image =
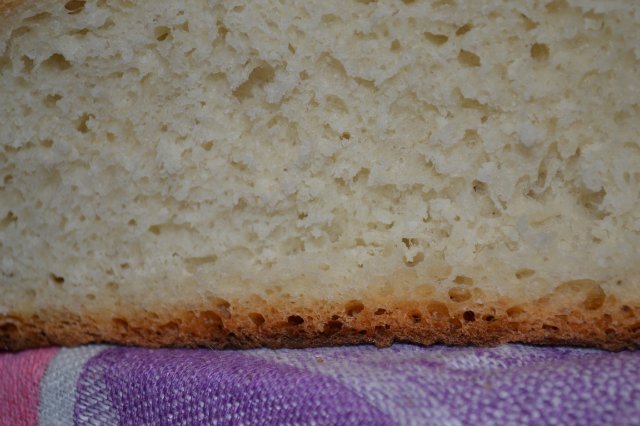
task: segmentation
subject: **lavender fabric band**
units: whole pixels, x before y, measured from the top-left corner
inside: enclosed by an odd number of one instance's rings
[[[149,349],[106,347],[85,361],[77,376],[72,418],[74,424],[171,425],[210,424],[432,424],[436,425],[541,424],[575,425],[640,424],[640,352],[609,353],[596,350],[567,348],[541,348],[513,345],[490,348],[419,347],[410,345],[395,345],[382,350],[367,346],[297,350],[267,350],[237,351]]]

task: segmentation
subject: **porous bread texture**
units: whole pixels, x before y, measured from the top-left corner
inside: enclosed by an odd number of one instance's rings
[[[497,309],[503,314],[524,304],[550,303],[553,308],[533,309],[530,314],[551,317],[579,311],[615,319],[622,308],[629,323],[622,340],[638,342],[633,314],[640,301],[640,5],[627,1],[285,1],[45,1],[11,5],[0,26],[0,310],[14,335],[13,319],[36,315],[46,323],[47,311],[121,318],[131,311],[167,314],[177,307],[197,313],[231,300],[237,311],[261,314],[257,296],[269,307],[279,300],[294,300],[284,319],[318,303],[343,304],[373,300],[370,293],[397,300],[445,303],[453,319],[472,309]]]

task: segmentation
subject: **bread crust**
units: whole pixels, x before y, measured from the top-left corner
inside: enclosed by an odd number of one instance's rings
[[[94,312],[79,314],[62,310],[38,315],[10,314],[0,315],[0,351],[14,351],[51,345],[73,346],[98,342],[149,347],[185,347],[234,348],[242,349],[262,347],[277,348],[299,348],[335,345],[373,344],[379,347],[389,346],[394,342],[407,342],[419,344],[478,345],[489,346],[512,342],[546,345],[590,346],[610,350],[634,349],[640,346],[640,305],[612,304],[595,312],[586,312],[579,309],[569,312],[535,304],[508,309],[501,303],[461,310],[441,302],[421,303],[401,301],[383,308],[367,308],[367,300],[337,304],[319,301],[293,310],[282,311],[281,305],[260,303],[233,305],[225,302],[197,308],[183,307],[161,312],[138,309],[125,317]]]

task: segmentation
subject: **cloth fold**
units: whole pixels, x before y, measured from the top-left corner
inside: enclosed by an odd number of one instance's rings
[[[108,346],[34,350],[15,354],[0,354],[0,425],[71,424],[173,425],[208,424],[411,424],[457,425],[476,424],[609,424],[640,425],[640,352],[611,353],[592,349],[531,347],[522,345],[507,345],[494,348],[452,347],[438,346],[426,348],[412,345],[398,344],[386,349],[364,346],[286,350],[223,351],[200,349],[151,349]]]

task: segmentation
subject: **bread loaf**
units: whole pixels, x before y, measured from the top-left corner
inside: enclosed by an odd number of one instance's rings
[[[491,345],[507,342],[589,345],[612,349],[637,347],[640,339],[640,3],[633,1],[551,0],[402,0],[250,1],[0,0],[0,349],[106,342],[149,346],[298,347],[331,344],[412,342]]]

